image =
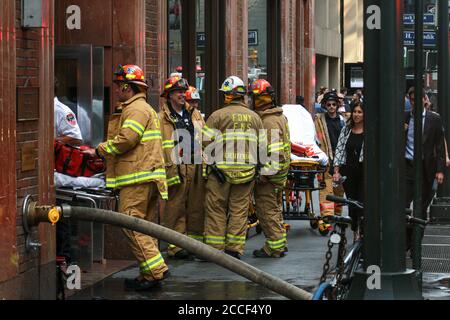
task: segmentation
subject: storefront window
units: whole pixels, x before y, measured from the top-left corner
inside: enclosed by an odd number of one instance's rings
[[[180,74],[181,76],[182,70],[182,11],[181,0],[168,0],[168,31],[169,29],[168,41],[169,45],[168,50],[168,70],[169,76],[173,74]]]
[[[249,68],[248,73],[249,82],[260,78],[267,79],[267,66],[268,62],[267,55],[267,41],[268,37],[267,32],[268,21],[267,8],[267,0],[249,0],[248,5],[248,55],[249,59],[248,64]]]
[[[196,42],[196,80],[195,87],[200,91],[201,101],[200,105],[203,112],[205,110],[204,106],[205,100],[205,72],[206,50],[205,21],[205,0],[197,0],[196,13],[196,33],[197,37]]]

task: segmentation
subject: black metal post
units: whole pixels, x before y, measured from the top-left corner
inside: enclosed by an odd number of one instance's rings
[[[449,77],[450,73],[449,66],[449,61],[450,57],[449,52],[449,18],[448,13],[449,8],[447,0],[438,0],[438,111],[441,115],[445,131],[445,137],[448,145],[450,141],[450,107],[449,90],[450,86]],[[450,171],[446,170],[445,180],[439,194],[441,196],[450,197]]]
[[[340,0],[340,23],[341,43],[341,54],[340,67],[341,87],[345,87],[345,67],[344,69],[345,61],[345,50],[344,45],[345,43],[344,39],[345,39],[344,35],[345,29],[345,9],[344,0]]]
[[[404,183],[401,170],[404,166],[404,127],[402,74],[402,24],[403,0],[364,0],[365,15],[364,28],[365,73],[364,77],[366,94],[365,107],[366,114],[365,129],[366,144],[365,169],[366,184],[364,242],[365,258],[365,270],[357,271],[349,295],[349,299],[422,299],[414,270],[406,270],[405,241],[405,228],[404,195]],[[382,285],[378,288],[372,288],[368,284],[373,277],[379,277]],[[368,266],[378,266],[382,274],[367,273]]]
[[[424,71],[423,62],[423,21],[424,17],[423,8],[423,0],[415,0],[415,94],[414,117],[414,163],[415,173],[414,196],[414,216],[423,219],[422,196],[422,172],[423,168],[422,147],[422,132],[423,124],[422,120],[423,108],[423,75]],[[423,236],[419,228],[414,228],[413,235],[412,257],[413,263],[413,267],[418,273],[419,284],[421,284],[421,244]]]
[[[191,85],[196,86],[196,18],[196,10],[197,0],[182,0],[182,43],[183,53],[182,57],[183,77],[186,78]]]

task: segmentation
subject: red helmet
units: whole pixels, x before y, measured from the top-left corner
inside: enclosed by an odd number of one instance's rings
[[[189,86],[189,88],[186,92],[186,101],[199,100],[201,99],[198,90],[194,87],[193,86]]]
[[[274,94],[274,90],[270,83],[266,80],[262,79],[258,79],[249,85],[249,94],[257,96],[262,95],[272,95]]]
[[[186,91],[189,89],[189,85],[186,79],[182,78],[179,76],[172,76],[167,79],[164,84],[163,91],[161,95],[161,97],[167,98],[170,92],[177,90],[182,90]]]
[[[119,65],[119,69],[114,73],[116,77],[117,78],[113,81],[116,82],[120,82],[133,83],[143,87],[148,88],[148,85],[145,80],[145,76],[143,71],[139,66],[135,65],[124,65],[126,66]]]

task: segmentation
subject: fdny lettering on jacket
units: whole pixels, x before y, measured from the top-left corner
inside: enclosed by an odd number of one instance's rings
[[[252,122],[251,124],[252,119],[251,115],[247,114],[233,114],[232,116],[232,120],[234,124],[233,127],[234,130],[248,130],[252,128]]]

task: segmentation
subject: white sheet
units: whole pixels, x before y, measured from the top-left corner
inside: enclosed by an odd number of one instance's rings
[[[307,145],[312,145],[316,154],[317,154],[319,163],[323,166],[326,166],[328,163],[328,158],[326,154],[320,149],[316,142],[316,132],[314,123],[313,119],[311,115],[303,106],[299,105],[283,105],[283,114],[287,117],[289,125],[291,141],[293,143]],[[300,160],[303,158],[291,154],[291,160]]]

